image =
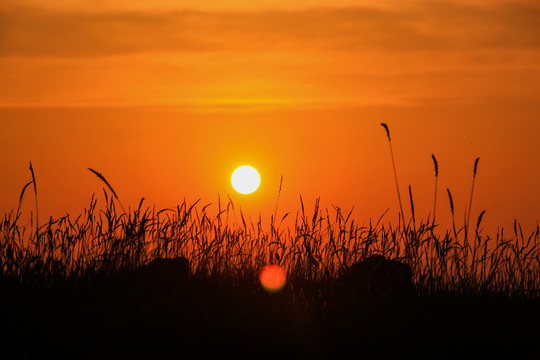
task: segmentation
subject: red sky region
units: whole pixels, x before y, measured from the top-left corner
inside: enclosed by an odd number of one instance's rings
[[[484,209],[484,232],[494,234],[499,225],[511,231],[514,218],[522,222],[525,233],[533,231],[540,216],[540,149],[536,141],[540,131],[540,60],[540,6],[533,1],[392,1],[294,2],[203,2],[185,1],[129,2],[48,2],[8,0],[0,8],[0,213],[16,208],[21,189],[31,179],[27,162],[32,161],[38,181],[40,217],[80,214],[94,192],[101,194],[102,183],[86,169],[98,169],[111,183],[125,205],[136,206],[142,196],[158,207],[174,206],[183,200],[213,203],[229,194],[237,206],[255,217],[259,213],[268,218],[275,210],[280,176],[285,177],[278,211],[298,211],[300,194],[310,210],[317,195],[325,207],[355,208],[354,213],[360,223],[375,219],[390,207],[385,219],[396,224],[398,205],[387,140],[381,122],[390,125],[404,209],[409,218],[408,185],[412,186],[417,217],[427,217],[433,208],[434,174],[431,153],[438,158],[440,171],[436,214],[444,229],[451,219],[446,188],[452,191],[459,226],[469,199],[474,159],[480,157],[471,221]],[[254,195],[240,196],[231,187],[229,178],[236,165],[252,164],[261,172],[262,186]],[[24,212],[33,210],[31,194],[25,198]]]

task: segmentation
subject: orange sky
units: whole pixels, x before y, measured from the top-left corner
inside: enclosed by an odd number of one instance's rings
[[[0,213],[16,207],[19,193],[29,178],[28,163],[31,159],[38,177],[40,213],[58,216],[66,212],[79,213],[102,184],[86,168],[91,167],[103,173],[126,204],[136,204],[141,196],[160,206],[172,206],[184,198],[215,203],[218,194],[229,193],[245,210],[273,213],[281,173],[285,177],[280,210],[298,210],[300,193],[309,205],[320,194],[324,205],[354,206],[358,220],[375,218],[391,207],[388,219],[394,221],[397,203],[388,147],[380,122],[387,122],[391,128],[402,194],[406,200],[407,186],[412,183],[418,216],[427,216],[433,204],[433,171],[431,152],[438,157],[440,168],[438,212],[442,222],[449,220],[447,186],[453,193],[459,220],[469,196],[474,158],[481,157],[472,217],[485,209],[486,228],[493,231],[499,225],[509,228],[516,217],[532,232],[540,213],[539,169],[540,149],[536,142],[540,129],[540,7],[536,1],[276,1],[64,1],[10,0],[0,3]],[[247,163],[259,168],[263,182],[257,195],[239,197],[227,181],[234,167]]]

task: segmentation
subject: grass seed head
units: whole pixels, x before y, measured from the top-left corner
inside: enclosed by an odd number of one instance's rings
[[[437,178],[438,176],[438,163],[436,158],[434,154],[432,154],[432,158],[434,163],[435,175]]]
[[[388,141],[391,141],[389,129],[386,123],[381,123],[381,127],[382,125],[386,131],[388,139],[390,140]]]

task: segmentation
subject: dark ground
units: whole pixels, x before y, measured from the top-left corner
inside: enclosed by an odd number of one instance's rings
[[[304,359],[357,358],[389,358],[408,355],[424,358],[487,358],[494,355],[515,359],[540,358],[540,300],[507,299],[496,295],[485,297],[444,294],[396,299],[383,296],[367,296],[355,293],[334,283],[319,285],[286,286],[281,293],[269,294],[253,283],[237,286],[213,279],[193,278],[181,284],[166,287],[148,284],[134,285],[125,279],[88,280],[83,283],[47,286],[40,282],[23,286],[7,281],[2,282],[0,297],[0,335],[3,358],[12,359],[68,358],[72,359],[175,358],[300,358]]]

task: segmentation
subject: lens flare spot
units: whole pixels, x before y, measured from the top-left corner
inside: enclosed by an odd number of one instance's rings
[[[273,264],[264,266],[260,273],[260,281],[262,286],[266,291],[271,293],[278,292],[282,289],[285,284],[286,280],[286,275],[283,269],[278,265],[274,265]]]

